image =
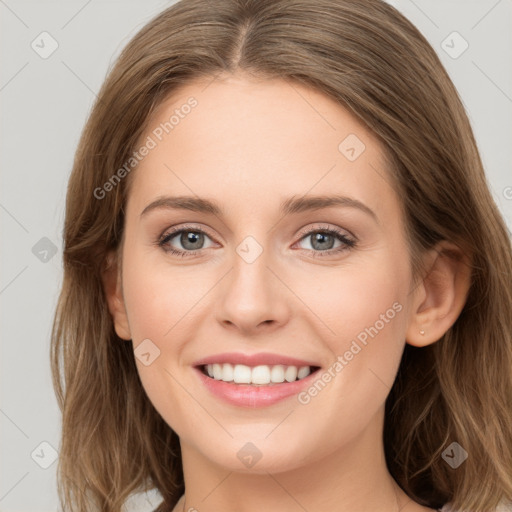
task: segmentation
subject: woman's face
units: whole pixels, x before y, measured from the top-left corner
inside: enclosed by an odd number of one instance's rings
[[[318,92],[284,81],[255,80],[241,74],[210,82],[196,82],[183,87],[155,111],[140,142],[139,163],[134,171],[127,207],[122,253],[122,293],[126,315],[115,315],[116,330],[121,337],[132,339],[140,378],[151,402],[180,438],[182,449],[200,459],[235,471],[286,471],[341,451],[347,454],[356,446],[373,454],[381,444],[384,404],[398,369],[415,299],[400,204],[384,164],[379,141],[347,110]],[[210,362],[214,377],[204,375],[202,364]]]

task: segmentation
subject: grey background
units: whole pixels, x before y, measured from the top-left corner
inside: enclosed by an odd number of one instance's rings
[[[53,391],[49,366],[49,334],[62,277],[61,259],[63,214],[66,188],[76,146],[87,115],[108,70],[124,45],[148,20],[173,2],[158,0],[132,1],[122,0],[56,1],[0,0],[1,48],[0,86],[1,116],[1,149],[0,223],[2,236],[0,290],[1,367],[0,436],[1,448],[0,471],[0,512],[46,512],[59,510],[52,448],[58,452],[60,439],[60,415]],[[389,0],[418,27],[436,49],[454,82],[467,109],[495,199],[510,228],[512,224],[512,81],[511,36],[512,0]],[[157,494],[150,494],[133,501],[130,511],[151,510],[160,500]],[[45,30],[59,44],[54,53],[44,60],[31,46],[34,40],[44,52],[51,48],[51,39],[40,35]],[[458,36],[450,36],[456,30],[470,46],[457,58],[452,58],[445,50],[458,53],[464,43]]]

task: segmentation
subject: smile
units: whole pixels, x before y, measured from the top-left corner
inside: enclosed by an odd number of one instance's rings
[[[200,382],[201,387],[206,390],[209,396],[234,406],[255,408],[269,406],[301,392],[312,383],[321,367],[318,363],[304,359],[299,359],[279,354],[266,353],[246,354],[238,352],[217,354],[195,361],[193,368]]]
[[[274,385],[281,384],[285,382],[289,383],[306,378],[314,371],[318,369],[318,367],[286,365],[260,365],[252,367],[243,364],[215,363],[201,366],[203,373],[214,380],[239,384],[247,384],[257,386]]]

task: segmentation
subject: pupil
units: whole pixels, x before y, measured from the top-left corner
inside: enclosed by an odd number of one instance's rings
[[[326,248],[328,249],[332,248],[334,241],[332,236],[328,234],[322,233],[318,233],[314,235],[313,236],[313,242],[312,246],[315,248],[325,250]],[[330,238],[331,243],[326,243],[326,238]],[[316,244],[320,244],[317,247]]]
[[[200,233],[189,232],[185,232],[181,234],[181,239],[180,241],[185,248],[195,250],[199,244],[200,247],[200,242],[202,241],[203,235]]]

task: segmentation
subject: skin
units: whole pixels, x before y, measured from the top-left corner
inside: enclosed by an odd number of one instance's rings
[[[184,85],[154,111],[141,142],[192,95],[199,103],[137,166],[127,204],[121,269],[112,265],[105,275],[105,287],[117,334],[135,347],[148,338],[161,352],[148,367],[136,360],[142,384],[155,408],[180,437],[186,492],[174,510],[258,512],[262,511],[431,511],[413,501],[397,486],[386,468],[382,438],[385,401],[396,375],[405,342],[421,347],[439,340],[456,319],[463,306],[470,281],[465,267],[443,256],[447,243],[424,255],[429,274],[414,283],[399,201],[384,165],[380,142],[347,110],[319,92],[280,80],[263,80],[241,73]],[[396,302],[402,308],[319,394],[303,405],[294,396],[270,406],[253,409],[226,404],[210,394],[198,380],[191,365],[200,358],[222,352],[273,352],[318,362],[324,370],[349,349],[356,336],[377,321]],[[374,211],[376,218],[354,207],[337,206],[283,216],[277,211],[282,200],[306,195],[343,195],[359,200]],[[198,254],[182,258],[166,252],[156,243],[161,235],[190,222],[207,233]],[[224,215],[161,208],[140,216],[147,205],[162,195],[194,195],[220,203]],[[313,257],[322,252],[300,228],[318,232],[324,227],[338,228],[343,234],[357,240],[356,246],[328,256]],[[264,250],[250,265],[235,250],[248,235],[253,237]],[[365,150],[352,162],[337,147],[351,133],[365,143]],[[244,466],[236,454],[248,441],[254,444],[263,456],[251,469]],[[167,245],[186,252],[178,234]],[[334,237],[334,249],[344,245]]]

